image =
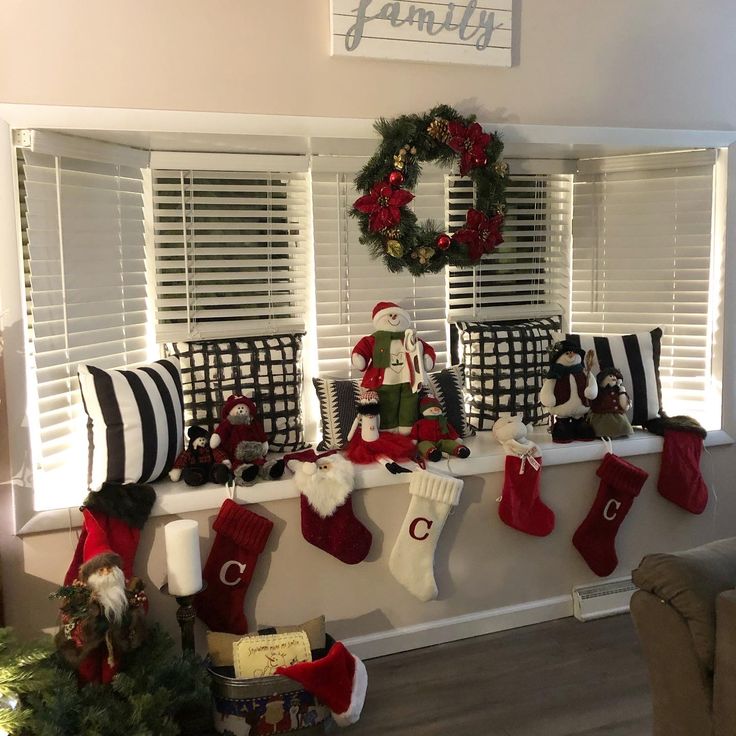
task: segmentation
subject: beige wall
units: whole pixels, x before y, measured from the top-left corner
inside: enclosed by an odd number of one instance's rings
[[[735,43],[736,5],[729,0],[711,0],[701,7],[682,0],[556,0],[520,0],[518,65],[508,70],[333,59],[328,56],[328,0],[217,0],[136,0],[116,1],[0,0],[0,101],[66,105],[130,107],[371,118],[424,109],[441,100],[489,120],[547,124],[708,129],[730,129],[736,127]],[[593,578],[570,544],[571,535],[592,501],[596,485],[594,463],[544,469],[543,495],[559,516],[554,535],[540,541],[509,530],[494,516],[501,475],[468,479],[460,507],[447,524],[436,558],[442,599],[422,605],[396,584],[388,572],[387,559],[407,505],[406,486],[370,490],[356,494],[356,509],[375,534],[370,561],[351,569],[302,542],[296,501],[279,501],[255,509],[276,521],[274,536],[258,569],[247,609],[259,623],[295,621],[325,611],[337,636],[353,635],[567,593],[571,585]],[[702,518],[690,517],[659,498],[650,480],[620,534],[621,571],[629,570],[646,551],[677,548],[736,533],[736,501],[730,494],[736,450],[719,448],[704,460],[704,470],[719,493]],[[74,536],[66,531],[18,539],[10,535],[11,501],[5,484],[1,499],[3,533],[0,545],[8,622],[29,633],[53,622],[53,606],[45,597],[60,582],[73,550]],[[140,560],[153,584],[161,583],[164,566],[160,528],[168,519],[155,519],[144,532]],[[172,622],[173,604],[152,591],[152,614]],[[207,553],[212,512],[197,514]],[[8,478],[4,431],[0,441],[0,483]],[[656,475],[658,455],[635,460]],[[0,427],[7,427],[0,407]]]
[[[427,108],[440,101],[482,113],[484,120],[548,124],[708,129],[731,129],[736,123],[736,90],[732,71],[736,66],[736,5],[730,0],[711,0],[699,4],[685,0],[517,0],[518,64],[512,70],[329,58],[329,0],[155,0],[73,0],[0,0],[0,101],[68,105],[152,108],[371,118]]]

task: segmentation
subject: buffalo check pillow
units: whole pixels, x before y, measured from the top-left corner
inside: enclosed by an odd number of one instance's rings
[[[356,416],[356,406],[360,393],[360,379],[326,378],[319,377],[312,379],[319,399],[322,427],[322,439],[317,449],[321,451],[333,449],[340,449],[347,445],[347,435]],[[475,433],[466,421],[463,397],[463,375],[461,365],[430,373],[429,378],[434,395],[438,398],[448,420],[463,438],[471,437]]]
[[[276,452],[294,452],[305,448],[301,402],[302,382],[302,333],[271,336],[184,342],[165,345],[166,354],[178,356],[181,363],[185,416],[187,423],[202,426],[212,432],[220,420],[220,409],[230,394],[246,395],[254,401],[270,444],[270,450]]]
[[[662,332],[659,327],[647,332],[616,336],[608,335],[568,334],[567,339],[585,350],[594,350],[598,362],[593,367],[594,372],[613,367],[621,371],[625,387],[631,400],[631,406],[628,412],[632,425],[644,426],[650,420],[658,417],[662,408],[661,387],[659,372]]]
[[[99,490],[105,482],[128,483],[147,483],[159,479],[170,470],[183,445],[183,408],[180,369],[178,359],[163,359],[146,366],[117,370],[107,370],[91,365],[79,365],[78,374],[84,408],[88,416],[88,430],[90,442],[89,488],[93,491]]]
[[[478,430],[490,430],[501,412],[522,414],[524,423],[540,424],[545,422],[548,415],[543,411],[538,398],[547,364],[549,348],[560,325],[560,317],[551,317],[499,322],[457,322],[460,359],[464,369],[467,418],[471,426]]]

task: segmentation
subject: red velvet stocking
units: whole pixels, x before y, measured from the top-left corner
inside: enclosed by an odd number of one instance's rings
[[[706,507],[708,500],[708,490],[700,471],[700,463],[703,445],[703,440],[699,434],[688,431],[666,430],[664,434],[664,443],[659,477],[657,487],[660,495],[693,514],[701,514]]]
[[[212,526],[216,536],[203,571],[203,577],[208,587],[194,599],[197,614],[206,624],[210,630],[235,634],[246,634],[248,629],[247,620],[244,614],[244,598],[253,575],[258,557],[263,550],[274,523],[227,498],[223,504]]]
[[[601,479],[596,499],[588,514],[573,536],[573,543],[594,573],[601,577],[609,576],[615,569],[618,563],[615,547],[615,538],[619,528],[648,476],[647,472],[608,452],[596,472]]]
[[[350,496],[328,516],[324,518],[316,512],[305,495],[301,493],[301,521],[302,533],[306,541],[327,552],[346,564],[356,564],[364,560],[371,548],[372,536],[370,532],[354,515]]]
[[[532,458],[540,465],[536,469],[529,460],[512,455],[507,455],[505,465],[504,482],[501,501],[498,510],[499,516],[504,523],[513,528],[534,536],[547,536],[554,529],[555,519],[553,511],[540,500],[539,489],[542,457]]]

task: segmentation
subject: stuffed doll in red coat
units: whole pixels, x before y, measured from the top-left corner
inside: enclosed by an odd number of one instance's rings
[[[361,385],[366,389],[377,391],[380,402],[380,426],[382,431],[390,431],[408,435],[418,416],[419,390],[426,381],[426,371],[433,368],[435,361],[435,351],[429,344],[417,338],[408,312],[392,302],[380,302],[373,308],[372,319],[375,330],[372,334],[362,338],[353,349],[351,358],[353,366],[364,374]]]
[[[420,407],[421,418],[413,425],[410,437],[416,441],[420,455],[424,458],[433,461],[439,461],[445,453],[450,456],[465,458],[470,455],[470,449],[459,441],[459,435],[453,426],[447,421],[439,402],[435,397],[427,396],[420,401]]]
[[[221,411],[221,421],[210,438],[210,447],[214,450],[220,448],[230,461],[236,484],[253,483],[258,476],[274,479],[282,477],[284,470],[284,463],[283,459],[267,461],[269,442],[257,414],[255,403],[245,396],[231,395],[225,402]]]

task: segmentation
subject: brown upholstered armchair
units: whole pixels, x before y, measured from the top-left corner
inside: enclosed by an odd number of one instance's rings
[[[655,554],[645,557],[631,577],[638,588],[631,600],[631,612],[649,668],[654,712],[654,736],[736,736],[736,589],[736,538],[722,540],[683,552],[671,554]]]

